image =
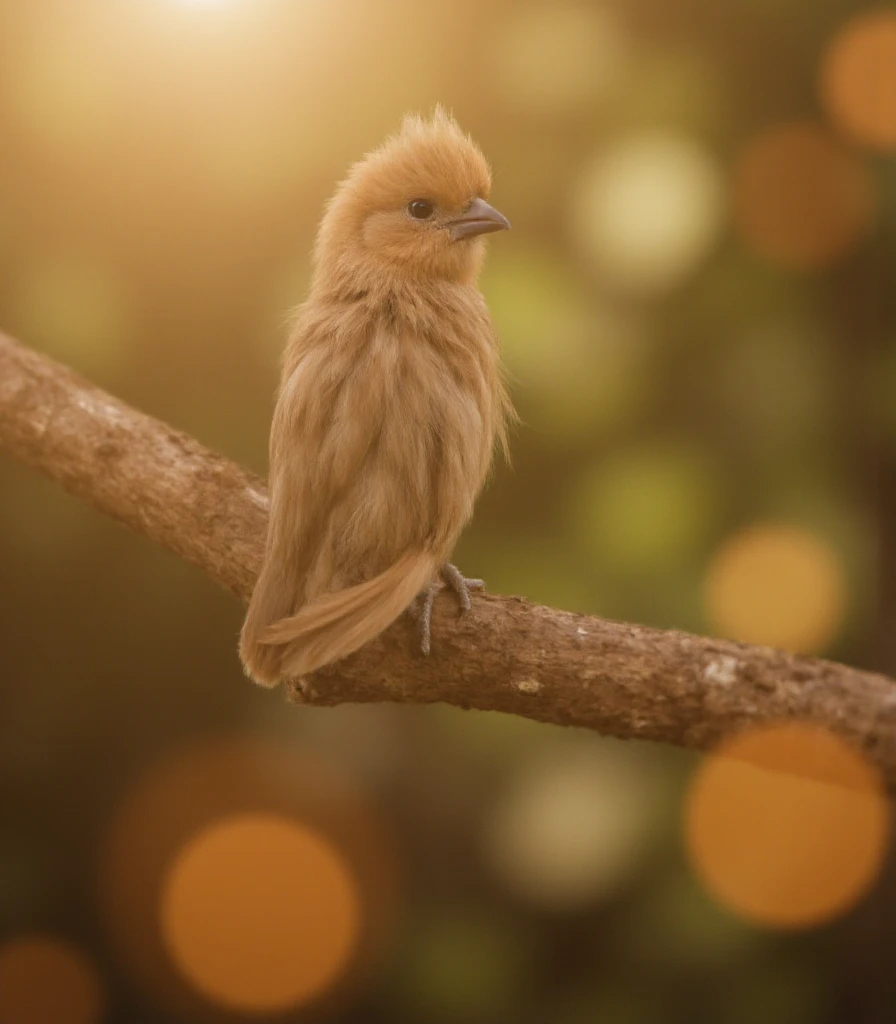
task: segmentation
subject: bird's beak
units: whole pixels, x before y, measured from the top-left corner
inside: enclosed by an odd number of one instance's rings
[[[486,233],[509,229],[511,225],[506,217],[481,198],[475,198],[467,210],[459,217],[447,224],[452,240],[456,241],[461,239]]]

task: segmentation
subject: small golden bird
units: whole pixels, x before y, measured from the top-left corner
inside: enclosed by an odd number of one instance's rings
[[[270,440],[270,519],[264,561],[241,633],[240,655],[247,673],[258,683],[271,687],[283,678],[303,676],[354,652],[408,610],[418,619],[423,653],[429,653],[431,605],[438,590],[447,585],[455,592],[463,611],[470,608],[469,591],[483,583],[465,579],[448,560],[489,470],[496,442],[507,452],[506,425],[513,412],[501,373],[497,343],[485,303],[475,284],[484,258],[484,234],[511,227],[507,219],[487,202],[492,176],[482,152],[441,107],[430,117],[408,116],[397,134],[352,167],[327,206],[316,241],[314,271],[308,300],[300,307],[285,353]]]

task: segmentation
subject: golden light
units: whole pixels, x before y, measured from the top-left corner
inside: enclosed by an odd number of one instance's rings
[[[865,146],[883,151],[896,151],[896,10],[881,8],[864,11],[845,25],[834,35],[821,65],[820,88],[822,99],[831,117],[839,127]]]
[[[877,204],[872,177],[866,165],[828,132],[814,124],[798,122],[780,125],[756,137],[740,155],[734,173],[734,206],[737,225],[745,241],[761,255],[778,264],[795,269],[815,269],[829,265],[857,245],[875,218]]]
[[[111,271],[87,255],[73,253],[45,254],[21,262],[11,308],[16,330],[31,343],[85,371],[108,372],[125,353],[133,320],[123,285]]]
[[[610,741],[569,744],[528,765],[512,783],[486,822],[483,838],[484,855],[501,881],[522,898],[539,906],[565,910],[608,895],[625,882],[649,854],[656,834],[657,775],[643,751]]]
[[[889,836],[889,810],[879,775],[859,754],[831,734],[807,725],[785,724],[749,731],[726,741],[702,763],[691,782],[685,809],[685,842],[692,866],[705,887],[724,906],[755,924],[776,928],[809,928],[823,923],[853,907],[873,884],[885,854]]]
[[[351,779],[318,754],[284,743],[246,737],[221,737],[201,741],[160,761],[130,788],[112,822],[99,865],[100,902],[112,947],[139,985],[182,1019],[215,1021],[223,1011],[270,1015],[313,1001],[315,1012],[339,1002],[366,976],[392,934],[397,896],[393,851],[381,825]]]
[[[847,586],[844,567],[838,554],[827,541],[801,528],[770,522],[752,525],[733,535],[717,550],[704,576],[704,604],[707,618],[716,634],[744,642],[771,646],[799,652],[819,652],[832,642],[843,622],[847,605]]]
[[[20,129],[29,137],[42,144],[65,147],[68,158],[85,144],[89,148],[114,126],[120,93],[118,57],[114,30],[83,5],[65,5],[52,12],[50,17],[34,12],[13,30],[17,35],[14,58],[3,71],[11,108]]]
[[[360,926],[360,904],[352,874],[338,851],[321,835],[295,821],[271,815],[245,815],[214,824],[194,837],[177,857],[168,874],[162,895],[162,931],[170,954],[183,974],[211,1001],[244,1013],[275,1013],[299,1006],[320,995],[345,969],[353,951]]]
[[[32,935],[12,939],[0,947],[0,1022],[12,1024],[98,1024],[103,1013],[104,999],[102,983],[93,964],[82,952],[69,943],[58,938],[44,935]]]
[[[609,10],[578,3],[563,2],[545,7],[530,5],[520,8],[496,41],[497,49],[490,63],[499,86],[511,102],[522,104],[527,108],[552,112],[565,109],[585,108],[608,93],[617,82],[625,66],[628,54],[628,45],[621,28]]]
[[[592,262],[598,273],[622,288],[642,292],[664,291],[680,284],[692,274],[718,237],[726,211],[726,188],[717,162],[700,144],[674,132],[656,130],[635,135],[600,153],[582,172],[571,205],[571,231],[583,254]]]

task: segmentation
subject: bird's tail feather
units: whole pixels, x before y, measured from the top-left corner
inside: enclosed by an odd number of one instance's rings
[[[254,588],[240,636],[239,652],[245,671],[255,682],[267,687],[277,686],[283,675],[281,664],[283,649],[261,643],[259,638],[268,624],[280,620],[294,609],[296,604],[296,589],[289,577],[293,567],[287,558],[273,557],[269,554]]]
[[[351,654],[388,627],[410,604],[415,596],[430,583],[438,567],[438,559],[430,552],[418,551],[405,554],[389,568],[372,579],[338,592],[324,595],[304,607],[295,615],[276,621],[260,632],[260,644],[286,647],[279,658],[282,676],[299,677]]]

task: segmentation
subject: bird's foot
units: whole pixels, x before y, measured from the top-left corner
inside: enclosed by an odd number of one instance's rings
[[[453,591],[460,607],[460,615],[468,613],[472,607],[470,591],[484,589],[484,581],[480,579],[467,579],[452,563],[445,563],[439,571],[440,578],[434,581],[414,599],[408,610],[417,625],[421,652],[425,656],[431,652],[431,618],[432,608],[436,595],[447,587]]]
[[[453,590],[461,609],[461,615],[469,612],[472,606],[470,592],[474,590],[483,590],[485,586],[484,579],[472,579],[464,577],[457,567],[450,563],[445,563],[440,570],[440,575],[446,586]]]

